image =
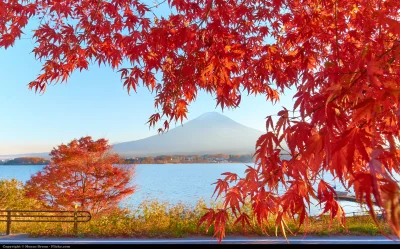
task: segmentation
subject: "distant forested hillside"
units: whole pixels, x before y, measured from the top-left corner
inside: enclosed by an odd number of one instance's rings
[[[16,158],[12,160],[9,160],[3,163],[3,165],[45,165],[50,163],[50,161],[43,158],[31,157],[19,157],[21,158]]]

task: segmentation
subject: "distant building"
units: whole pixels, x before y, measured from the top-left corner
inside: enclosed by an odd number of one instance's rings
[[[215,160],[219,163],[228,163],[227,159],[223,158],[216,158]]]

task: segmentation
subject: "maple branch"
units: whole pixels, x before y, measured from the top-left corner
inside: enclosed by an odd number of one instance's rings
[[[362,73],[355,79],[352,82],[349,87],[342,92],[338,95],[333,98],[325,104],[321,105],[313,110],[307,115],[305,116],[309,116],[325,106],[331,103],[336,100],[340,97],[344,95],[354,86],[357,81],[367,73],[367,69],[365,69],[359,72]],[[376,58],[379,60],[389,53],[390,52],[396,49],[400,46],[400,42],[398,42],[398,44],[387,50]],[[391,58],[388,62],[392,62],[395,58]]]
[[[208,9],[206,11],[205,17],[202,19],[196,30],[197,31],[201,26],[208,18],[209,13],[212,8],[213,4],[213,0],[210,0],[210,2],[208,6]]]
[[[336,42],[336,63],[339,68],[339,52],[338,45],[339,47],[338,38],[338,33],[337,16],[337,9],[338,1],[336,0],[335,3],[335,24],[336,34],[335,38]]]
[[[158,3],[155,5],[151,7],[148,8],[150,9],[157,8],[159,6],[167,1],[168,0],[163,0],[163,1]]]
[[[97,3],[96,9],[95,11],[95,15],[96,17],[98,13],[101,0],[98,0]],[[94,21],[95,20],[91,19],[89,27],[90,26],[92,26]],[[87,36],[86,32],[83,33]],[[81,40],[79,44],[82,42]]]
[[[157,5],[152,6],[154,7],[148,7],[149,11],[152,13],[155,18],[155,23],[159,22],[158,21],[158,18],[156,14],[152,11],[153,8],[157,8],[157,7],[167,1],[165,0],[163,1],[162,2],[157,4]]]

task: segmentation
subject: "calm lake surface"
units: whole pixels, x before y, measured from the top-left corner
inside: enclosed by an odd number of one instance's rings
[[[136,207],[145,200],[154,200],[165,201],[171,204],[182,202],[190,206],[194,205],[197,201],[203,198],[208,205],[212,199],[211,198],[216,185],[211,185],[219,178],[224,178],[220,175],[225,172],[237,173],[239,176],[243,176],[246,168],[246,164],[239,163],[237,164],[145,164],[136,166],[136,173],[132,183],[137,186],[137,192],[123,200],[121,205],[127,207]],[[44,166],[34,166],[16,165],[10,166],[0,165],[0,178],[7,179],[14,178],[24,182],[30,179],[30,176],[41,170]],[[350,202],[342,201],[342,205],[347,213],[354,212],[358,212],[362,210],[359,204]],[[319,207],[311,206],[311,214],[318,214]],[[333,179],[331,175],[326,174],[325,179],[328,183],[333,183]],[[340,183],[336,182],[337,190],[344,190]]]

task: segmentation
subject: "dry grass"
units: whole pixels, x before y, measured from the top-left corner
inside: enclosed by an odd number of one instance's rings
[[[213,236],[213,227],[207,232],[204,225],[197,229],[197,225],[200,218],[207,211],[203,208],[207,207],[205,203],[202,199],[195,206],[191,208],[183,204],[170,205],[167,203],[161,203],[157,201],[145,201],[137,209],[131,210],[116,210],[110,213],[96,216],[94,216],[90,222],[84,223],[78,223],[79,237],[119,237],[176,238],[188,236]],[[317,219],[310,219],[307,235],[377,235],[382,234],[369,216],[364,217],[351,217],[346,220],[347,226],[347,230],[339,225],[337,221],[333,221],[329,229],[329,221],[325,218]],[[31,236],[70,237],[74,236],[72,223],[20,223],[14,222],[11,227],[12,233],[27,233]],[[255,236],[270,235],[274,236],[276,231],[272,219],[268,228],[266,226],[263,232],[256,224],[256,220],[251,220],[251,227],[243,227],[239,224],[228,223],[226,227],[226,235],[240,235]],[[383,221],[381,224],[383,230],[389,234],[389,228]],[[0,222],[0,231],[5,231],[6,227],[5,222]],[[297,225],[293,223],[288,224],[292,231],[296,231]],[[300,235],[304,234],[306,228],[302,227],[297,233]],[[279,229],[276,234],[282,235]],[[220,203],[214,203],[215,208]]]

